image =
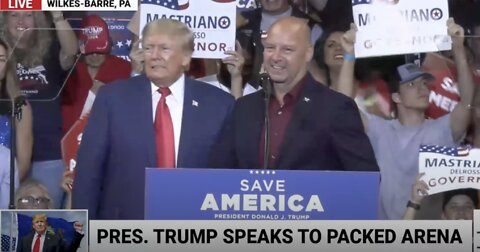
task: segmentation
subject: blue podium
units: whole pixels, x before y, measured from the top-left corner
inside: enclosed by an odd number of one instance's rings
[[[309,171],[281,170],[204,169],[169,169],[147,168],[146,173],[145,204],[145,218],[155,220],[320,220],[324,219],[339,220],[368,220],[377,219],[379,201],[378,196],[380,177],[378,172]]]

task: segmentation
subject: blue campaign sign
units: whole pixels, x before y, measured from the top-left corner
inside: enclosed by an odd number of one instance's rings
[[[264,220],[319,220],[323,219],[342,220],[366,220],[377,219],[379,182],[379,173],[375,172],[306,171],[282,170],[248,170],[226,169],[168,169],[146,168],[145,218],[160,220],[236,220],[240,219],[251,220],[259,219]]]

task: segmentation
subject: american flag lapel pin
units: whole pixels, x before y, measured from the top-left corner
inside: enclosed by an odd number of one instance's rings
[[[196,100],[192,100],[192,106],[197,107],[199,106],[199,104]]]

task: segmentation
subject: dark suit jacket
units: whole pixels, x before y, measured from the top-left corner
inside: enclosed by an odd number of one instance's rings
[[[90,219],[144,219],[144,203],[145,167],[156,167],[157,162],[155,137],[152,114],[151,83],[144,74],[130,79],[116,82],[102,87],[99,92],[94,103],[91,116],[86,127],[78,154],[77,167],[77,175],[75,179],[72,202],[74,208],[88,209]],[[182,168],[208,168],[208,158],[210,151],[220,132],[227,115],[233,110],[234,100],[232,96],[219,89],[208,84],[185,78],[185,89],[182,122],[177,167]]]
[[[358,109],[354,101],[350,98],[332,90],[317,82],[309,75],[294,110],[291,120],[287,128],[280,150],[280,154],[273,169],[327,170],[378,171],[378,166],[369,140],[364,132]],[[211,167],[224,168],[244,168],[248,169],[259,168],[259,145],[264,122],[264,94],[262,90],[237,100],[233,115],[223,130],[221,139],[216,145],[211,160]]]
[[[74,238],[70,244],[65,244],[64,240],[52,234],[47,233],[46,235],[42,252],[72,252],[77,251],[80,245],[82,239],[84,235],[77,232],[75,232]],[[18,244],[16,252],[32,252],[32,244],[35,232],[31,232],[31,233],[23,237],[21,241]]]

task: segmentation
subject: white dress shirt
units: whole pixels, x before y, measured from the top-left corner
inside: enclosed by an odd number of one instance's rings
[[[43,251],[44,241],[45,241],[46,231],[40,238],[40,248],[39,250],[40,252]],[[34,247],[36,239],[37,239],[38,235],[38,233],[35,233],[35,234],[32,241],[31,247],[31,251],[33,252]]]
[[[170,114],[172,119],[174,134],[175,154],[175,164],[177,167],[178,154],[181,131],[183,108],[184,99],[185,83],[185,77],[182,73],[182,76],[169,87],[171,94],[166,97],[166,103],[169,109]],[[152,103],[152,112],[153,124],[155,121],[156,111],[158,103],[162,95],[158,92],[159,88],[151,81]]]

